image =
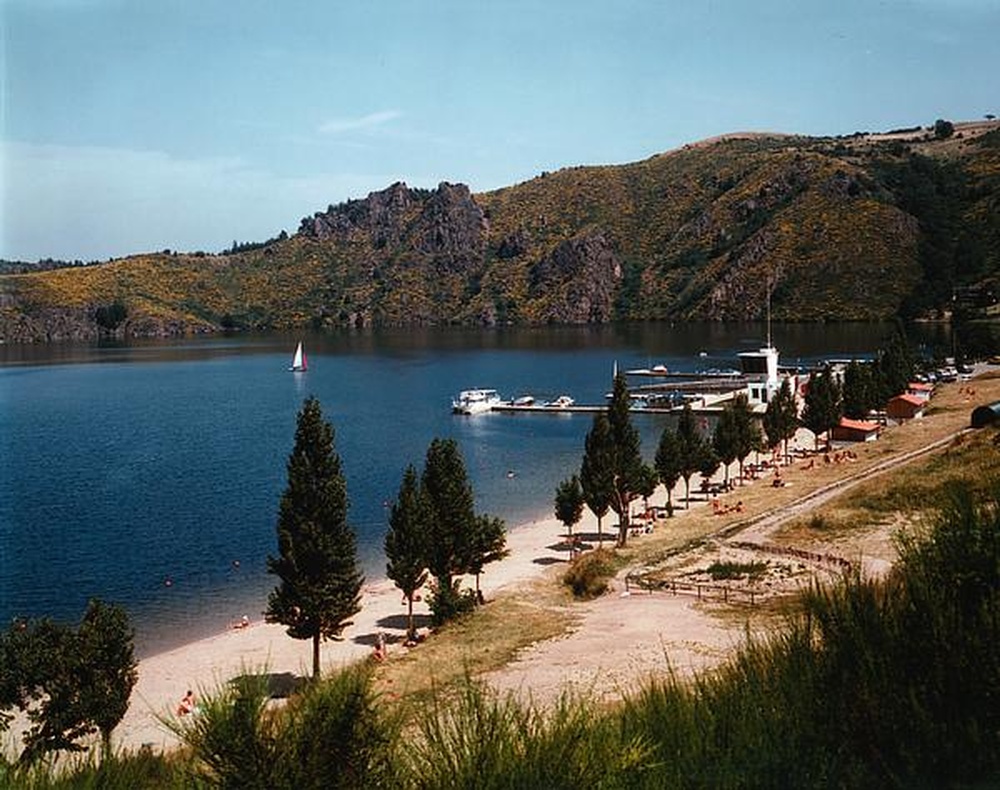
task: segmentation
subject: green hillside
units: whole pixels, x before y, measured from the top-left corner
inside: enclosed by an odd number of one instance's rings
[[[569,168],[496,191],[473,195],[462,185],[443,184],[435,191],[396,185],[304,218],[297,233],[219,255],[167,253],[135,256],[106,263],[0,276],[0,338],[8,342],[89,338],[105,333],[136,336],[218,331],[224,329],[427,324],[568,323],[664,319],[741,319],[761,317],[770,288],[774,317],[787,320],[838,320],[936,316],[956,308],[986,311],[991,306],[1000,264],[1000,122],[954,125],[954,134],[942,138],[925,129],[838,138],[810,138],[773,135],[731,135],[621,166]]]

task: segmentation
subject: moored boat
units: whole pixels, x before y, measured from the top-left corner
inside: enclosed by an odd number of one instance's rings
[[[493,407],[502,403],[501,399],[496,390],[492,389],[473,389],[460,392],[458,396],[452,403],[452,412],[460,414],[476,414],[491,411]]]
[[[575,405],[575,400],[569,396],[565,395],[562,395],[553,400],[545,402],[543,405],[549,408],[567,408]]]

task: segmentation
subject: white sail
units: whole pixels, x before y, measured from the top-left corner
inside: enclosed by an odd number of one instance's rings
[[[288,370],[295,371],[303,371],[307,370],[307,362],[302,342],[299,341],[294,354],[291,366]]]

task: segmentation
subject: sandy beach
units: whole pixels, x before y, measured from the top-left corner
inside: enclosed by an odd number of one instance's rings
[[[176,738],[157,720],[160,715],[172,716],[186,690],[209,691],[246,669],[266,669],[273,674],[310,675],[312,641],[288,638],[283,626],[254,621],[247,627],[229,631],[142,659],[130,709],[115,731],[115,743],[131,749],[146,745],[160,749],[176,745]],[[379,580],[362,588],[362,609],[340,639],[321,643],[321,661],[325,671],[371,655],[379,631],[385,635],[390,652],[405,649],[400,644],[405,634],[406,606],[398,589],[389,580]],[[562,544],[565,527],[555,519],[539,519],[508,531],[509,557],[488,567],[480,582],[487,598],[546,572],[547,567],[565,562],[568,553]],[[428,614],[427,605],[422,600],[413,607],[416,614]],[[587,521],[588,513],[580,527],[596,531],[596,520]]]

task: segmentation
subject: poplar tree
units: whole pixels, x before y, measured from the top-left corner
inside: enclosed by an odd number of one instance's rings
[[[568,533],[572,537],[573,528],[581,519],[585,503],[578,476],[574,474],[569,478],[563,481],[557,486],[554,503],[555,516],[567,527]]]
[[[704,458],[704,449],[706,441],[699,433],[690,404],[686,403],[679,416],[678,421],[677,434],[680,464],[679,469],[681,478],[685,481],[685,509],[690,507],[690,479],[693,474],[700,469]]]
[[[725,485],[729,485],[729,467],[737,459],[738,434],[738,428],[734,411],[728,403],[724,407],[712,436],[712,447],[723,466]]]
[[[810,380],[805,402],[802,418],[803,424],[813,432],[815,444],[818,448],[819,435],[828,431],[838,423],[842,412],[840,389],[833,376],[831,368],[828,364],[818,375],[814,375]]]
[[[773,449],[784,442],[784,454],[787,460],[787,443],[794,435],[799,425],[798,408],[787,377],[782,383],[777,393],[771,397],[763,418],[763,427],[766,437],[768,448]]]
[[[407,601],[407,639],[414,640],[416,635],[414,626],[413,611],[414,595],[427,579],[425,542],[428,530],[427,509],[421,494],[417,472],[411,464],[405,471],[397,497],[391,508],[388,530],[384,540],[384,549],[387,560],[386,574],[402,592]]]
[[[613,480],[613,449],[607,413],[602,411],[594,415],[592,426],[585,439],[585,447],[579,478],[584,499],[587,505],[597,518],[599,543],[603,541],[602,520],[609,510],[614,493]]]
[[[472,529],[464,571],[475,576],[475,596],[478,603],[483,604],[484,600],[480,587],[480,578],[486,565],[502,559],[508,555],[509,551],[506,547],[506,526],[504,521],[498,517],[477,513],[472,523]]]
[[[739,462],[740,478],[743,479],[745,460],[759,444],[759,426],[755,421],[746,393],[738,393],[729,405],[735,429],[734,433],[736,458]]]
[[[339,636],[360,608],[360,594],[363,578],[357,563],[355,535],[347,523],[348,498],[339,456],[334,448],[334,429],[324,420],[318,399],[309,397],[299,412],[294,446],[287,463],[287,486],[281,498],[277,523],[278,557],[268,556],[268,572],[278,576],[279,584],[269,595],[266,621],[284,624],[291,638],[313,640],[313,677],[320,675],[320,640]]]
[[[668,514],[673,516],[672,491],[681,476],[682,464],[680,441],[675,431],[667,427],[662,432],[656,453],[654,465],[659,479],[666,488]]]

